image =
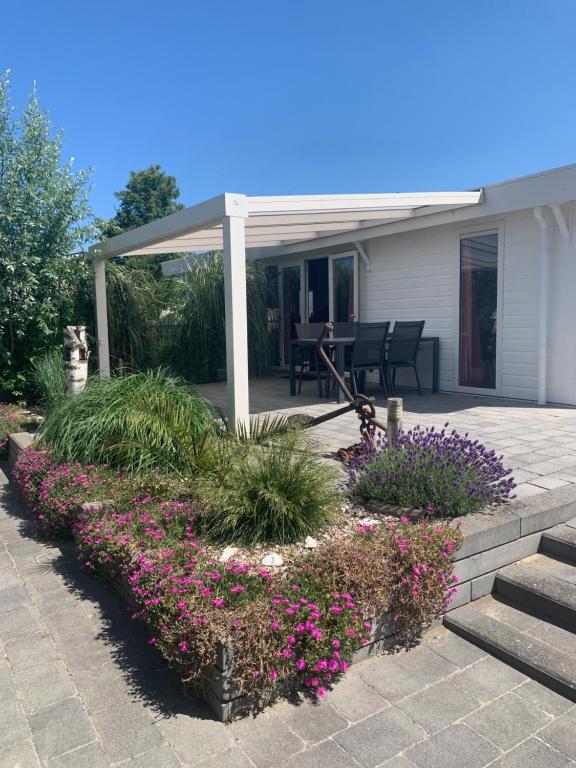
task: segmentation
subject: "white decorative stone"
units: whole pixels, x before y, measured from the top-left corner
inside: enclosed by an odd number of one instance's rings
[[[261,561],[262,565],[267,566],[275,566],[277,567],[283,565],[284,562],[282,557],[276,553],[271,553],[264,556]]]
[[[318,542],[313,537],[309,536],[307,536],[304,543],[305,548],[310,549],[314,549],[318,547]]]
[[[238,548],[233,546],[227,546],[223,551],[219,559],[220,562],[227,562],[239,552]]]
[[[377,519],[369,518],[368,517],[360,520],[360,524],[362,525],[369,526],[378,526],[381,524],[381,520]]]

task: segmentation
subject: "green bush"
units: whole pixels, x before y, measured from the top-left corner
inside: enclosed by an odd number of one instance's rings
[[[32,363],[32,376],[33,384],[40,402],[45,406],[48,411],[52,409],[63,402],[65,398],[65,384],[64,365],[62,349],[53,349],[43,355]]]
[[[181,474],[189,472],[205,447],[207,438],[214,429],[213,413],[209,404],[179,380],[159,371],[103,380],[91,379],[86,389],[74,397],[66,400],[49,412],[40,432],[41,445],[48,447],[56,461],[73,461],[85,464],[107,464],[136,474],[153,470]]]
[[[283,544],[297,541],[317,531],[332,520],[337,508],[339,497],[336,471],[308,448],[299,433],[293,431],[277,437],[267,445],[220,440],[219,463],[213,472],[204,474],[197,480],[197,490],[206,507],[204,522],[206,534],[215,540],[252,545],[261,542],[275,542]]]

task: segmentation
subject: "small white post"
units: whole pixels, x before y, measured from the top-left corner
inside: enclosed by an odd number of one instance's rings
[[[388,447],[392,446],[398,434],[402,429],[403,413],[403,399],[392,397],[387,399],[387,429]]]
[[[245,223],[243,217],[227,216],[223,218],[223,247],[225,300],[227,383],[227,405],[228,421],[234,432],[241,423],[247,430],[249,425],[249,396],[246,286],[245,245]]]
[[[99,259],[94,259],[95,277],[96,312],[98,347],[99,373],[101,378],[108,378],[110,374],[109,341],[108,332],[107,304],[106,289],[105,259]]]
[[[86,385],[88,377],[88,360],[89,354],[86,342],[86,330],[85,326],[76,325],[78,326],[66,326],[64,330],[64,360],[65,382],[65,394],[70,397],[75,395],[82,391]]]

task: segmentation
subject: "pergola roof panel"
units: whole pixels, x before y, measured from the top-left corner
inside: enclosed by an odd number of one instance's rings
[[[97,258],[168,253],[198,252],[222,249],[223,245],[223,220],[227,216],[244,218],[246,247],[253,248],[279,246],[310,241],[323,236],[350,232],[351,241],[358,230],[443,210],[475,205],[481,201],[482,191],[463,192],[403,193],[351,195],[322,195],[251,197],[227,193],[110,239],[92,249],[93,255]]]

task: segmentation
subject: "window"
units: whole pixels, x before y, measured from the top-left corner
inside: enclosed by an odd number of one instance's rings
[[[496,389],[497,302],[498,286],[498,233],[491,233],[465,237],[460,240],[460,320],[459,343],[459,385],[467,387],[489,389]]]

